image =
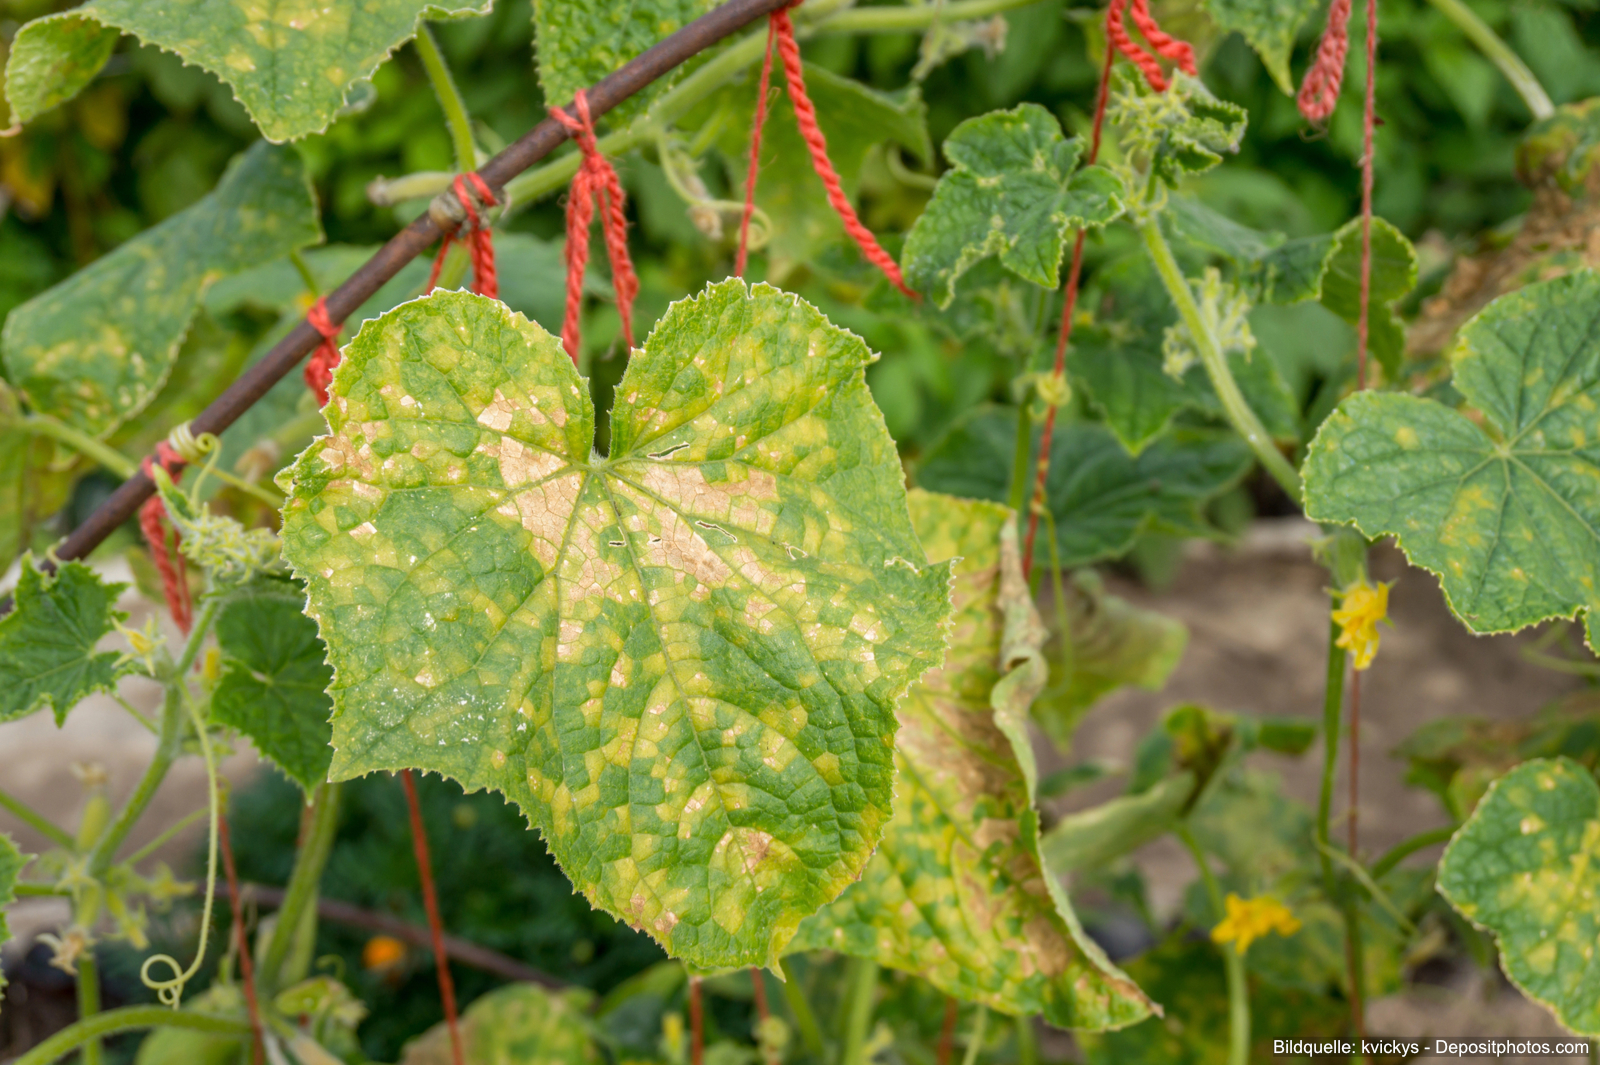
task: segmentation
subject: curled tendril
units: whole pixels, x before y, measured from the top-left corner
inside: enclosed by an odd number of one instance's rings
[[[217,878],[218,826],[220,807],[218,777],[215,758],[205,726],[194,703],[186,698],[186,702],[206,766],[209,809],[209,840],[206,885],[199,940],[193,962],[185,970],[173,956],[165,954],[154,955],[146,959],[140,969],[141,982],[156,993],[161,1003],[175,1009],[180,1006],[184,987],[196,975],[206,955]],[[172,973],[171,979],[161,980],[152,978],[150,971],[158,962],[167,965]]]
[[[174,427],[170,432],[166,442],[169,448],[188,464],[201,466],[190,494],[197,500],[200,495],[200,486],[206,477],[214,476],[230,486],[255,497],[275,509],[282,505],[282,499],[260,485],[236,476],[217,466],[222,454],[219,438],[213,433],[194,434],[190,423],[184,422]]]

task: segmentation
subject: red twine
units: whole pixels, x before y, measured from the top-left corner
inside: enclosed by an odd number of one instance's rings
[[[1152,91],[1161,92],[1167,88],[1167,79],[1156,57],[1143,49],[1128,34],[1122,21],[1122,8],[1128,0],[1113,0],[1107,9],[1106,30],[1110,45],[1139,67]],[[1148,0],[1132,0],[1129,9],[1131,19],[1158,56],[1170,60],[1189,76],[1197,76],[1198,71],[1192,46],[1165,33],[1159,26],[1149,10]]]
[[[486,207],[499,203],[486,183],[475,171],[456,176],[451,189],[466,214],[461,226],[468,231],[463,238],[460,229],[445,234],[433,264],[426,291],[431,292],[437,284],[448,251],[454,240],[463,239],[467,244],[474,273],[474,292],[492,298],[498,298],[498,286],[491,232],[478,212],[478,200]]]
[[[219,842],[233,915],[233,932],[240,963],[240,981],[245,997],[252,1034],[251,1065],[259,1065],[263,1055],[263,1031],[255,987],[252,957],[247,933],[230,839],[228,821],[225,810],[218,820]]]
[[[735,268],[735,275],[742,278],[747,265],[749,229],[755,206],[755,193],[759,170],[759,154],[764,124],[766,117],[772,67],[773,45],[776,33],[775,23],[769,19],[767,40],[759,82],[754,115],[744,203]]]
[[[825,188],[829,202],[866,259],[878,267],[895,287],[913,300],[920,297],[906,285],[897,263],[881,246],[874,235],[860,220],[842,188],[840,179],[829,158],[825,136],[819,127],[814,107],[806,91],[799,48],[794,35],[793,25],[786,10],[781,9],[769,15],[771,31],[782,61],[789,94],[799,130],[809,150],[815,172]]]
[[[436,959],[437,977],[449,1035],[454,1065],[464,1065],[462,1036],[459,1028],[454,987],[444,943],[443,925],[439,912],[428,840],[412,772],[409,768],[399,772],[407,804],[415,855],[429,927],[432,948]]]
[[[327,311],[326,299],[319,297],[306,314],[307,322],[323,339],[308,361],[304,371],[304,379],[317,398],[319,407],[326,406],[334,368],[340,363],[340,353],[337,340],[343,324],[332,324]]]
[[[576,365],[581,345],[581,305],[583,281],[589,254],[589,231],[598,202],[603,235],[612,269],[613,281],[624,341],[630,349],[633,345],[632,306],[640,286],[627,249],[623,189],[615,170],[598,148],[586,93],[580,89],[573,100],[577,118],[558,107],[548,111],[568,132],[581,150],[582,162],[569,191],[566,216],[566,305],[562,334],[563,346]]]
[[[1352,8],[1351,0],[1331,0],[1326,26],[1314,60],[1303,81],[1297,100],[1300,112],[1310,122],[1319,124],[1327,120],[1335,108],[1341,87],[1348,49],[1348,24]]]
[[[186,566],[178,550],[181,540],[180,534],[173,528],[169,543],[163,521],[164,505],[159,491],[144,502],[139,509],[139,524],[162,582],[164,597],[175,622],[185,636],[189,635],[193,619],[193,607],[187,580]],[[180,474],[185,461],[163,440],[157,445],[155,460],[175,481]],[[143,464],[143,472],[153,480],[153,460],[147,457]]]

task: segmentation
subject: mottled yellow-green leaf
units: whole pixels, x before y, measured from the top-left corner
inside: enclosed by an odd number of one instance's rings
[[[1451,608],[1475,633],[1510,631],[1556,616],[1571,617],[1600,605],[1600,389],[1600,273],[1582,271],[1502,296],[1462,328],[1454,357],[1454,386],[1481,415],[1482,423],[1430,399],[1404,394],[1359,393],[1345,400],[1318,432],[1304,468],[1307,514],[1317,521],[1352,522],[1367,536],[1393,535],[1412,562],[1437,574]]]
[[[326,410],[332,431],[296,460],[284,515],[284,554],[304,580],[334,669],[334,779],[411,766],[503,792],[521,805],[571,879],[594,904],[652,935],[699,970],[773,963],[801,921],[856,879],[890,818],[896,700],[942,653],[950,566],[928,564],[910,524],[899,457],[865,386],[866,346],[793,295],[731,279],[670,307],[616,385],[609,456],[596,455],[590,392],[553,336],[492,300],[450,291],[405,304],[364,326],[345,351]]]
[[[1319,8],[1318,0],[1206,0],[1205,8],[1222,31],[1238,31],[1255,50],[1274,81],[1285,94],[1293,96],[1295,91],[1289,67],[1289,60],[1298,30],[1307,18]]]
[[[1525,994],[1551,1011],[1562,1024],[1578,1035],[1600,1036],[1600,889],[1600,789],[1591,773],[1568,758],[1527,761],[1496,781],[1449,845],[1438,867],[1438,889],[1464,917],[1497,936],[1504,972]]]
[[[197,203],[129,241],[11,312],[0,335],[7,377],[34,408],[67,421],[90,434],[104,435],[144,408],[166,380],[205,290],[214,280],[322,239],[313,194],[297,152],[259,143],[234,160],[215,190]]]
[[[1220,163],[1224,155],[1237,153],[1246,130],[1248,114],[1241,106],[1215,97],[1200,79],[1175,70],[1165,91],[1155,92],[1136,74],[1119,70],[1108,116],[1122,129],[1123,150],[1147,160],[1152,174],[1174,189],[1184,176],[1203,173]]]
[[[956,558],[955,613],[950,649],[944,666],[915,686],[900,707],[895,816],[860,882],[803,925],[795,949],[835,949],[915,973],[951,995],[1015,1015],[1041,1014],[1058,1027],[1103,1028],[1128,1024],[1146,1015],[1150,1005],[1135,985],[1114,968],[1079,929],[1069,904],[1040,861],[1030,751],[1026,744],[1026,709],[1045,679],[1039,651],[1044,635],[1023,583],[1012,512],[999,505],[918,491],[912,493],[912,517],[931,559]]]
[[[541,87],[548,103],[562,107],[572,102],[576,90],[591,86],[650,47],[716,6],[715,0],[632,0],[622,3],[581,0],[533,0],[535,50]],[[624,121],[642,113],[652,100],[676,80],[681,70],[674,69],[610,113],[614,119]]]
[[[594,995],[583,988],[554,992],[528,982],[499,988],[476,999],[459,1020],[465,1060],[477,1065],[597,1065],[604,1060],[593,1038],[588,1013]],[[449,1065],[453,1062],[450,1032],[442,1021],[405,1046],[399,1065]]]
[[[342,108],[353,85],[366,80],[389,55],[414,35],[420,20],[487,14],[493,0],[279,0],[270,4],[244,0],[90,0],[72,11],[28,22],[16,34],[6,72],[6,91],[16,120],[25,122],[76,94],[94,77],[111,53],[120,30],[213,73],[232,88],[235,95],[268,139],[279,143],[324,130]]]

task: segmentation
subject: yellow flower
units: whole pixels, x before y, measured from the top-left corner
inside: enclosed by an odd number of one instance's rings
[[[1364,577],[1341,592],[1341,605],[1331,613],[1332,620],[1343,629],[1336,642],[1336,646],[1351,652],[1354,670],[1366,670],[1371,664],[1379,646],[1378,622],[1386,621],[1389,585],[1385,583],[1370,585]]]
[[[1230,892],[1225,901],[1228,916],[1212,930],[1211,939],[1219,944],[1233,942],[1237,952],[1243,955],[1252,941],[1274,931],[1286,937],[1292,935],[1300,929],[1301,923],[1285,906],[1272,896],[1266,895],[1246,900]]]

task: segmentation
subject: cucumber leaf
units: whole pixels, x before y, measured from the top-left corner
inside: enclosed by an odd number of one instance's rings
[[[998,111],[964,121],[953,130],[942,147],[953,167],[940,177],[931,202],[907,235],[902,259],[908,283],[946,309],[955,298],[955,283],[968,268],[996,255],[1002,265],[1032,283],[1053,289],[1060,286],[1060,266],[1070,229],[1103,226],[1122,214],[1122,182],[1101,166],[1078,167],[1084,143],[1064,136],[1056,118],[1037,104],[1025,103],[1010,111]]]
[[[1593,620],[1600,574],[1600,418],[1600,273],[1582,271],[1502,296],[1462,328],[1454,359],[1454,385],[1482,418],[1482,423],[1430,399],[1404,394],[1361,392],[1346,399],[1317,433],[1305,465],[1307,514],[1315,520],[1352,523],[1371,538],[1391,533],[1412,562],[1438,575],[1450,607],[1473,632],[1508,632],[1551,618],[1590,613],[1589,644],[1598,646]]]
[[[773,964],[799,923],[859,876],[890,817],[896,700],[942,657],[950,565],[929,566],[910,524],[900,461],[863,381],[869,349],[795,296],[731,279],[670,307],[616,386],[608,456],[596,456],[590,392],[553,336],[490,299],[441,291],[366,323],[344,352],[326,409],[331,429],[285,473],[284,555],[303,579],[334,669],[334,780],[410,766],[503,792],[522,807],[578,889],[596,906],[647,932],[700,970]]]
[[[1238,152],[1249,120],[1244,108],[1216,97],[1199,79],[1175,70],[1167,88],[1161,92],[1152,91],[1142,78],[1119,70],[1117,76],[1118,85],[1109,112],[1113,121],[1124,129],[1122,140],[1125,151],[1146,158],[1152,173],[1168,186],[1176,189],[1182,178],[1206,172],[1221,162],[1224,155]]]
[[[259,142],[234,160],[215,190],[196,204],[150,229],[12,311],[0,336],[7,376],[35,409],[69,422],[92,435],[103,436],[144,408],[166,380],[207,287],[218,278],[322,240],[314,197],[297,152]]]
[[[1000,505],[914,490],[911,499],[913,522],[931,559],[955,558],[953,639],[945,664],[913,688],[898,710],[896,811],[877,853],[856,885],[803,924],[792,949],[834,949],[915,973],[948,994],[1014,1015],[1042,1014],[1048,1022],[1066,1028],[1107,1028],[1138,1021],[1150,1010],[1144,997],[1082,934],[1066,900],[1044,869],[1038,850],[1032,754],[1023,722],[1046,673],[1038,651],[1044,634],[1022,579],[1014,516]]]
[[[76,562],[62,563],[54,576],[39,571],[31,556],[24,556],[12,611],[0,620],[0,722],[13,720],[45,708],[53,708],[58,726],[78,702],[92,693],[113,690],[119,677],[128,672],[117,651],[95,652],[95,645],[128,616],[114,608],[123,585],[103,583],[91,568]]]
[[[30,858],[23,854],[7,834],[0,832],[0,943],[6,943],[10,937],[4,909],[15,901],[15,886],[22,869]],[[2,1001],[6,980],[4,970],[0,967],[0,1001]]]
[[[1289,67],[1289,60],[1298,31],[1307,18],[1319,9],[1319,0],[1205,0],[1205,8],[1220,30],[1239,32],[1258,54],[1263,64],[1279,88],[1287,95],[1296,95]]]
[[[79,93],[101,70],[122,31],[180,57],[225,81],[268,140],[282,142],[325,130],[343,107],[357,82],[365,82],[392,52],[411,38],[422,20],[486,14],[492,0],[368,0],[362,3],[291,4],[250,4],[227,0],[177,0],[160,4],[134,0],[91,0],[75,8],[26,23],[12,42],[5,87],[14,121],[25,122]]]
[[[594,995],[582,987],[555,993],[533,983],[518,983],[493,990],[474,1000],[461,1016],[459,1024],[465,1060],[486,1065],[511,1065],[524,1062],[545,1065],[599,1065],[604,1059],[593,1036],[588,1011]],[[440,1022],[406,1045],[398,1065],[453,1065],[452,1046],[447,1023]]]
[[[589,87],[688,23],[716,6],[714,0],[639,0],[625,4],[594,3],[583,0],[533,0],[535,48],[540,83],[548,104],[562,107],[571,103],[577,90]],[[613,121],[624,121],[644,112],[652,101],[681,75],[682,68],[675,68],[609,113]]]
[[[1600,934],[1600,789],[1591,773],[1568,758],[1524,762],[1496,781],[1448,846],[1438,868],[1438,890],[1463,916],[1498,938],[1502,968],[1525,995],[1547,1008],[1564,1026],[1577,1035],[1600,1036],[1600,964],[1593,947]]]

